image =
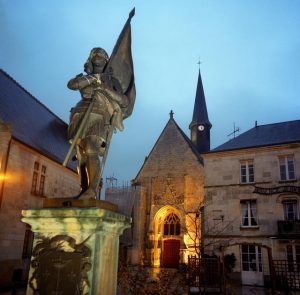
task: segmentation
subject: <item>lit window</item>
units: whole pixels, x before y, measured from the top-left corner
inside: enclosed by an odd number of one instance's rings
[[[295,200],[285,200],[287,201],[283,201],[284,217],[285,220],[297,220],[298,218],[298,214],[297,201]]]
[[[257,217],[256,200],[252,200],[250,201],[241,201],[242,217],[242,226],[245,227],[250,227],[257,226]]]
[[[34,163],[34,168],[32,182],[31,192],[32,194],[36,194],[37,192],[37,184],[38,180],[39,168],[39,163],[37,162]]]
[[[242,160],[240,168],[241,170],[240,176],[241,174],[241,183],[253,183],[254,181],[254,166],[253,161],[243,161]]]
[[[164,236],[167,236],[180,235],[180,221],[178,217],[178,216],[173,213],[171,213],[165,218],[164,223]]]
[[[290,180],[294,180],[295,178],[294,159],[292,155],[288,155],[290,156],[284,156],[279,158],[280,172],[280,179],[283,181]]]
[[[46,167],[44,166],[42,166],[40,181],[39,191],[39,195],[42,196],[44,195],[44,189],[45,181]]]

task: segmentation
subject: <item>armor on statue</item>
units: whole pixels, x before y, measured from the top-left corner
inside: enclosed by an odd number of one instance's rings
[[[131,51],[131,34],[130,21],[134,14],[134,9],[129,15],[128,19],[117,41],[110,58],[104,49],[100,48],[96,48],[92,49],[84,67],[85,74],[79,74],[68,82],[68,87],[73,90],[79,90],[81,95],[81,99],[71,111],[69,128],[68,129],[68,136],[72,145],[63,164],[66,165],[74,148],[76,149],[76,158],[78,162],[77,168],[81,184],[81,190],[77,198],[97,198],[99,194],[102,173],[107,155],[113,131],[117,129],[121,131],[124,129],[123,120],[131,115],[135,100],[135,89],[133,65]]]

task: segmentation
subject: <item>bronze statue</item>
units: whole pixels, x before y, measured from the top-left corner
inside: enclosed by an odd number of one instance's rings
[[[85,74],[81,74],[72,79],[68,83],[68,87],[73,90],[79,90],[82,98],[71,111],[70,122],[68,130],[69,139],[72,145],[63,165],[66,165],[74,147],[76,148],[76,158],[78,162],[78,172],[81,182],[81,191],[77,197],[88,198],[97,198],[99,192],[102,173],[107,155],[112,134],[115,129],[122,131],[124,129],[123,120],[132,114],[135,98],[135,91],[133,67],[131,52],[131,34],[130,21],[134,14],[134,9],[129,15],[128,19],[120,35],[110,58],[104,49],[100,48],[96,48],[92,49],[84,67]]]

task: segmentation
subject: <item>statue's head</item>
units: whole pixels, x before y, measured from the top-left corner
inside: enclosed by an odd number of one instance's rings
[[[89,57],[84,66],[84,69],[87,74],[93,74],[102,73],[109,59],[109,57],[105,50],[101,48],[93,48],[90,53]]]

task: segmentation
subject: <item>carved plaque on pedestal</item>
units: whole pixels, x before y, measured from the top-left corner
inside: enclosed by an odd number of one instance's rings
[[[51,253],[45,253],[39,257],[39,266],[37,270],[37,287],[39,291],[39,294],[48,295],[78,294],[82,294],[80,285],[81,277],[82,257],[82,253],[70,252],[62,252],[54,251]]]
[[[89,285],[87,274],[91,267],[90,258],[90,251],[88,247],[84,245],[84,242],[80,244],[76,244],[74,239],[68,236],[63,235],[59,235],[50,239],[48,238],[41,238],[41,242],[36,245],[33,252],[32,266],[35,270],[32,275],[29,282],[30,287],[34,290],[34,294],[45,295],[70,295],[68,294],[81,295],[86,294],[86,289]]]

